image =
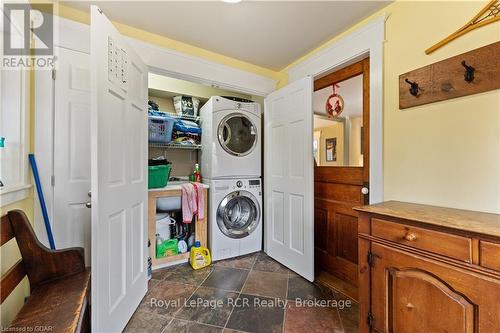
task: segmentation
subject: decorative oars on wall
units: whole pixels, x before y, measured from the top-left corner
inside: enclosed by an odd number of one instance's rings
[[[462,27],[452,34],[441,41],[432,46],[425,51],[426,54],[429,54],[433,52],[457,38],[473,30],[486,25],[500,20],[500,0],[493,0],[488,3],[481,11]]]
[[[400,75],[399,80],[399,87],[400,109],[403,109],[416,106],[450,99],[484,92],[500,88],[500,41],[456,56]]]

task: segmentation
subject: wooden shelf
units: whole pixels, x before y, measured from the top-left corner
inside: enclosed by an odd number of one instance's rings
[[[171,256],[168,256],[160,258],[152,258],[153,265],[153,269],[156,266],[160,266],[181,260],[185,260],[189,259],[189,252],[185,252],[187,253],[183,253]]]

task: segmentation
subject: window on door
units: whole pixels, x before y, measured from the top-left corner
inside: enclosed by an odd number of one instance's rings
[[[328,86],[314,92],[313,99],[314,121],[314,141],[317,146],[315,150],[315,158],[318,166],[340,166],[363,167],[363,73],[348,79]]]

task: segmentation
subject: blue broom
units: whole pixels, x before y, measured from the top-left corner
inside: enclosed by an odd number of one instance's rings
[[[38,170],[34,154],[30,154],[28,155],[33,174],[35,182],[37,192],[40,203],[41,208],[44,221],[50,247],[53,250],[55,250],[55,245],[53,236],[51,228],[44,198],[41,184],[38,172]]]

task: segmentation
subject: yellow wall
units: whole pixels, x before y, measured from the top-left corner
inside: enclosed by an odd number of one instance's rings
[[[350,125],[349,148],[349,166],[363,166],[363,156],[361,153],[361,129],[363,125],[363,121],[362,117],[355,117],[350,119]]]
[[[318,149],[319,149],[319,162],[318,166],[342,166],[344,163],[344,123],[338,122],[332,122],[332,126],[320,128],[315,130],[316,132],[320,132]],[[336,155],[336,161],[327,161],[326,146],[326,140],[332,138],[337,138]]]
[[[384,156],[384,198],[491,212],[500,212],[500,91],[494,91],[413,108],[400,111],[398,105],[398,76],[403,73],[500,40],[500,22],[483,27],[463,36],[430,55],[425,55],[424,50],[465,24],[470,19],[484,6],[485,2],[472,1],[468,2],[428,2],[407,1],[393,3],[371,17],[385,13],[389,15],[386,25],[386,41],[384,45]],[[310,56],[339,39],[343,34],[312,52]],[[368,19],[348,31],[350,32],[366,23]]]

